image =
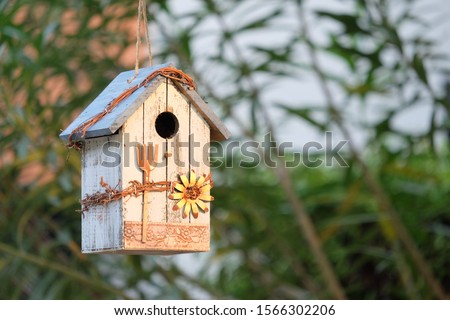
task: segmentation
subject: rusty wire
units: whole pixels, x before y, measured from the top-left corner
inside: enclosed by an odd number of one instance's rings
[[[166,191],[171,190],[171,182],[167,181],[154,182],[154,181],[143,183],[136,180],[133,180],[128,183],[130,184],[126,189],[120,190],[118,186],[112,188],[108,183],[104,182],[103,177],[101,177],[100,184],[104,190],[103,192],[98,191],[90,195],[86,195],[85,198],[80,201],[82,206],[80,212],[83,213],[87,211],[92,207],[104,205],[114,201],[129,197],[138,197],[144,194],[144,192],[162,192]]]

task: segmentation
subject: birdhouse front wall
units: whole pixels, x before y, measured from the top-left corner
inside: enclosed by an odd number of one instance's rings
[[[91,194],[101,189],[99,182],[101,178],[112,187],[118,185],[122,190],[130,186],[131,181],[144,182],[144,172],[139,166],[137,149],[140,144],[152,149],[154,167],[150,172],[150,181],[159,182],[177,182],[180,174],[188,175],[192,169],[197,176],[210,174],[209,160],[206,147],[210,141],[210,129],[208,125],[192,104],[180,93],[170,80],[165,79],[129,118],[115,135],[87,140],[83,156],[83,194]],[[146,192],[145,196],[129,197],[100,206],[90,208],[83,216],[83,252],[114,252],[132,254],[142,253],[155,254],[168,254],[204,251],[209,251],[210,226],[209,213],[200,211],[196,219],[190,214],[184,219],[182,215],[182,208],[175,211],[174,206],[180,200],[170,200],[169,196],[173,190]],[[178,129],[175,135],[165,138],[161,137],[155,126],[158,116],[168,111],[175,116],[178,123]],[[102,150],[109,140],[121,145],[116,149],[120,154],[120,162],[118,166],[105,168],[101,164],[105,159]]]

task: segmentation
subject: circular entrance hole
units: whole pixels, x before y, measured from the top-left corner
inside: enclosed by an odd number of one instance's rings
[[[168,139],[174,137],[178,131],[179,127],[179,123],[178,120],[174,114],[170,112],[164,112],[160,114],[159,114],[155,122],[155,128],[158,134],[163,138]]]

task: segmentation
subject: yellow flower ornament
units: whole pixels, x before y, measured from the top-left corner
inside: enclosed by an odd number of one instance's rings
[[[182,217],[187,218],[191,211],[194,218],[198,218],[199,208],[208,213],[208,208],[204,201],[213,201],[214,199],[209,193],[209,192],[213,186],[213,182],[210,174],[207,176],[202,174],[198,179],[193,169],[190,173],[189,178],[184,174],[179,174],[180,181],[174,185],[173,192],[169,195],[169,199],[176,200],[181,200],[172,209],[176,211],[184,207]]]

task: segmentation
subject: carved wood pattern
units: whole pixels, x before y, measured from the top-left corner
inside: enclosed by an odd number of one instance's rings
[[[125,250],[135,249],[138,250],[154,250],[169,251],[190,252],[209,251],[210,232],[209,225],[205,225],[174,223],[163,223],[149,222],[146,234],[146,242],[142,243],[142,222],[128,221],[124,221],[124,238]]]

